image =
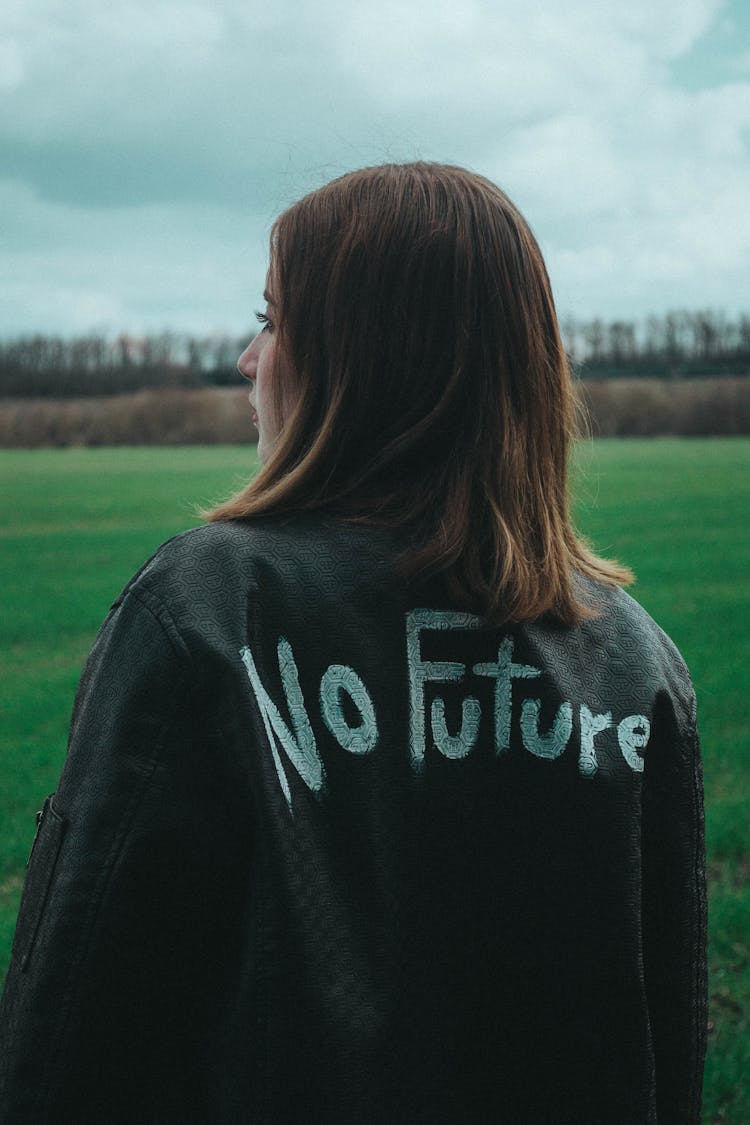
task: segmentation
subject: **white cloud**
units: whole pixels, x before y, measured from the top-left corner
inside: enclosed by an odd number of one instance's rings
[[[646,39],[664,58],[674,58],[686,53],[720,15],[724,6],[721,0],[683,0],[679,2],[660,0],[657,2],[616,5],[605,4],[601,10],[608,17],[614,18],[629,35],[638,40]]]
[[[275,213],[294,198],[348,168],[385,159],[433,158],[463,163],[496,179],[524,210],[545,249],[561,309],[592,311],[704,304],[710,289],[719,304],[742,305],[750,266],[748,223],[750,86],[727,55],[726,80],[708,89],[685,89],[674,80],[671,63],[699,47],[703,38],[731,15],[729,0],[574,0],[556,7],[536,0],[386,0],[378,5],[339,0],[250,0],[138,0],[94,6],[73,0],[6,0],[7,40],[0,47],[0,139],[6,153],[7,181],[0,186],[6,294],[14,294],[0,332],[33,320],[47,307],[62,324],[122,318],[125,327],[204,324],[238,330],[264,270],[267,232]]]
[[[0,213],[13,212],[20,218],[27,234],[5,239],[0,280],[0,335],[17,334],[34,325],[37,330],[67,334],[83,331],[89,325],[113,333],[123,330],[156,331],[172,327],[201,333],[225,330],[244,333],[253,325],[253,309],[260,306],[266,266],[270,217],[258,214],[239,217],[223,209],[165,205],[84,210],[80,208],[37,200],[23,185],[0,180]]]
[[[632,189],[631,180],[622,176],[621,159],[606,124],[593,116],[572,112],[551,117],[537,124],[514,129],[506,139],[502,153],[495,158],[508,183],[520,197],[528,201],[527,207],[547,214],[552,220],[574,214],[611,211],[628,203]]]
[[[18,42],[12,39],[0,40],[0,88],[13,90],[23,83],[25,76],[25,70],[21,48]]]

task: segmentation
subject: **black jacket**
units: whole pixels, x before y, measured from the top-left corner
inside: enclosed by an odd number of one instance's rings
[[[165,543],[116,601],[92,649],[76,700],[67,762],[40,824],[28,872],[2,1008],[2,1113],[3,1125],[294,1122],[423,1122],[592,1123],[697,1122],[705,1041],[705,903],[701,780],[693,694],[683,661],[668,638],[627,594],[582,584],[601,615],[571,630],[540,622],[496,630],[393,577],[393,543],[387,534],[301,518],[286,522],[210,525]]]

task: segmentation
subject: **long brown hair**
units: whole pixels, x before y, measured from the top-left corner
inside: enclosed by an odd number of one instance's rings
[[[498,624],[549,615],[571,625],[592,613],[576,588],[575,571],[612,586],[633,580],[627,569],[595,557],[571,528],[567,490],[567,457],[575,426],[575,400],[547,273],[539,247],[523,217],[499,188],[485,178],[457,167],[421,162],[368,168],[342,176],[294,204],[277,219],[271,235],[271,276],[275,307],[278,402],[284,402],[284,425],[270,459],[248,487],[209,514],[214,521],[319,509],[359,522],[405,527],[408,545],[399,562],[405,575],[440,576],[455,606],[479,612]]]

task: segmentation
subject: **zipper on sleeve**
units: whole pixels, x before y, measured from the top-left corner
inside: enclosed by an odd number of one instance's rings
[[[28,867],[32,857],[45,819],[54,793],[48,796],[45,800],[42,808],[35,813],[36,829],[31,848],[26,865]]]

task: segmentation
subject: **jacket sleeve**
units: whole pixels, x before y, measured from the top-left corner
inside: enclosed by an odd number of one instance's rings
[[[101,630],[85,668],[75,706],[67,758],[56,792],[46,806],[28,868],[0,1017],[0,1119],[1,1123],[161,1120],[157,1095],[159,1070],[167,1064],[163,1051],[182,1052],[187,1074],[195,1028],[201,1026],[207,988],[190,982],[204,954],[221,881],[210,874],[220,866],[221,834],[211,828],[217,816],[216,780],[205,765],[192,661],[169,616],[148,591],[130,592],[116,605]],[[144,1098],[154,1116],[140,1116],[135,1097]]]
[[[658,698],[651,741],[645,755],[642,815],[643,879],[643,934],[644,968],[655,1062],[656,1096],[659,1125],[695,1125],[699,1122],[707,1023],[706,969],[706,898],[703,789],[694,695],[685,674],[688,696],[683,706],[685,682],[675,704],[673,695],[666,692]]]

